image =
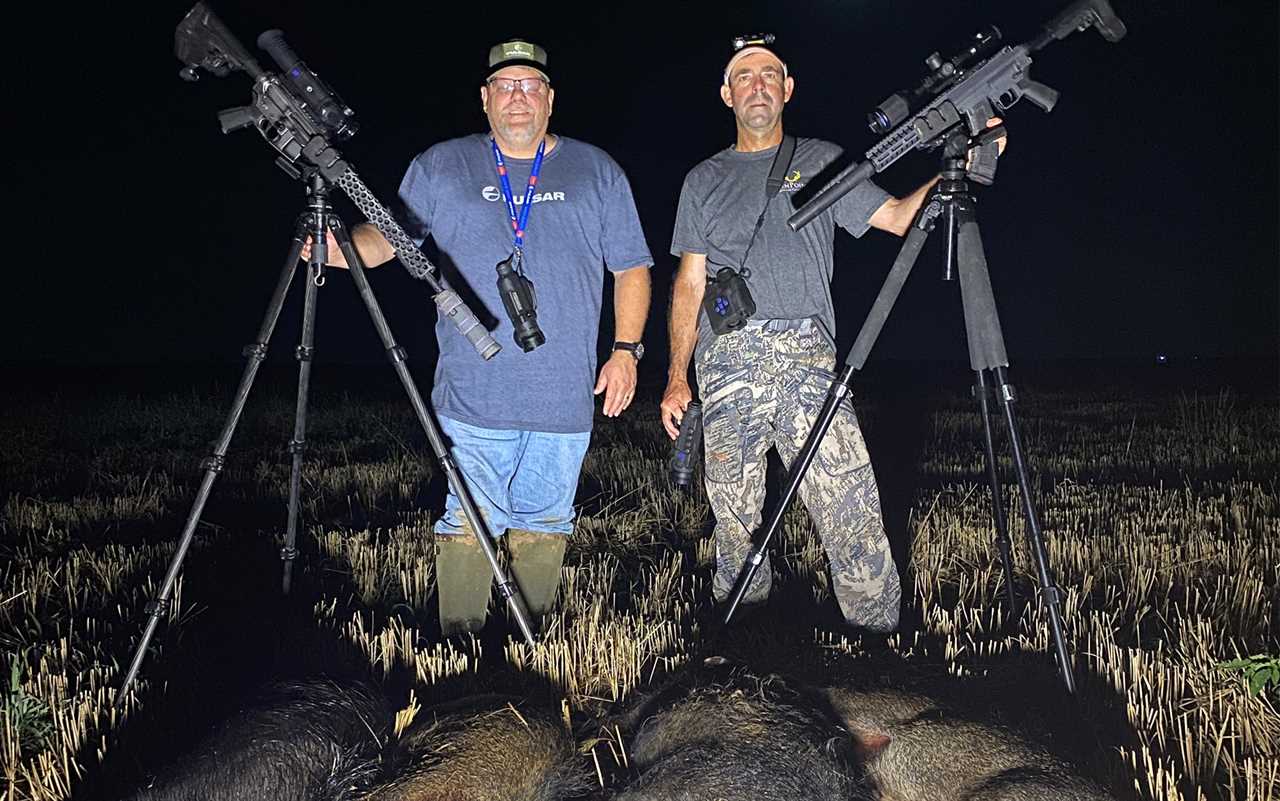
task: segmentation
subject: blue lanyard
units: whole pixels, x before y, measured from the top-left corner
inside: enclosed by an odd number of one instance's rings
[[[495,139],[491,137],[490,139],[504,199],[505,200],[513,229],[514,247],[522,251],[524,231],[525,232],[533,195],[540,171],[546,142],[545,138],[540,144],[535,157],[524,197],[518,216],[516,210],[510,183],[504,160]]]

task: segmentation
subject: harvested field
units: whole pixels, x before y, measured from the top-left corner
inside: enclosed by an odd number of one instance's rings
[[[616,792],[627,784],[626,734],[607,722],[624,705],[707,652],[711,551],[709,511],[702,491],[682,495],[669,484],[653,388],[619,421],[599,419],[578,492],[580,515],[564,568],[561,600],[545,638],[530,650],[498,612],[479,638],[440,642],[434,618],[431,522],[442,506],[443,478],[406,404],[386,381],[316,381],[302,491],[302,550],[291,595],[281,599],[278,552],[288,492],[286,445],[292,426],[291,384],[285,375],[261,379],[186,560],[179,593],[128,698],[115,697],[123,671],[201,476],[197,464],[227,410],[231,388],[208,381],[134,391],[122,386],[8,388],[0,432],[0,641],[6,685],[0,729],[0,800],[119,798],[138,786],[268,680],[321,673],[377,682],[401,709],[483,692],[515,693],[556,712],[596,774],[595,798]],[[760,672],[777,671],[814,683],[844,680],[879,686],[921,685],[989,695],[994,715],[1045,726],[1075,752],[1081,767],[1121,797],[1158,801],[1263,801],[1280,795],[1280,408],[1274,388],[1194,374],[1139,383],[1078,382],[1063,376],[1019,384],[1018,414],[1079,687],[1074,700],[1061,697],[1015,486],[1003,464],[1021,610],[1009,618],[981,453],[979,421],[968,396],[940,386],[901,388],[894,374],[875,374],[857,397],[884,495],[886,518],[904,579],[904,630],[879,649],[841,633],[819,546],[802,508],[791,509],[774,547],[775,591],[768,608],[727,633],[715,652]]]

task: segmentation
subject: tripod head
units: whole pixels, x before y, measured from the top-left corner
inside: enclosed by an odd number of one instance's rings
[[[867,159],[842,171],[828,185],[788,219],[788,226],[794,231],[803,227],[859,184],[888,167],[913,149],[933,149],[943,144],[948,134],[958,126],[965,126],[970,137],[982,134],[989,119],[1008,110],[1024,96],[1046,113],[1053,109],[1059,92],[1030,78],[1031,53],[1076,31],[1095,26],[1107,41],[1116,42],[1126,34],[1126,28],[1105,0],[1078,0],[1048,22],[1037,37],[1022,45],[996,49],[1001,37],[998,29],[991,27],[979,32],[968,46],[944,61],[936,52],[925,60],[931,71],[916,88],[893,94],[867,116],[873,132],[893,131],[864,154]]]
[[[943,281],[952,281],[957,277],[958,241],[961,223],[974,217],[976,201],[969,187],[969,180],[986,185],[993,184],[999,155],[998,139],[1005,134],[1004,125],[1000,125],[987,129],[976,137],[970,137],[965,129],[956,126],[945,138],[941,146],[940,180],[917,215],[914,225],[926,231],[931,230],[937,218],[941,218],[945,229]]]

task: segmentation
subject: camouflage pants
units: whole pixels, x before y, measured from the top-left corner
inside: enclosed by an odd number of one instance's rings
[[[751,535],[761,525],[766,486],[767,452],[773,446],[788,467],[800,450],[834,380],[835,352],[815,322],[807,321],[754,321],[744,328],[718,338],[697,361],[697,375],[703,403],[706,487],[715,519],[716,568],[713,591],[718,602],[726,601],[752,546]],[[883,526],[875,477],[851,402],[844,398],[798,491],[817,529],[830,566],[834,592],[847,623],[870,630],[889,631],[898,626],[901,585]],[[744,602],[764,601],[770,590],[771,576],[767,555],[744,598]]]

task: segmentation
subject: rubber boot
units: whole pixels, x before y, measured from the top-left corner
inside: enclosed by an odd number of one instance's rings
[[[568,537],[564,534],[511,529],[507,533],[508,548],[511,555],[511,571],[533,621],[539,624],[554,605],[560,580],[560,570],[565,553]]]
[[[478,632],[484,625],[490,598],[493,574],[487,559],[475,535],[468,528],[456,534],[435,534],[436,552],[436,576],[441,632],[444,637],[459,633]]]

